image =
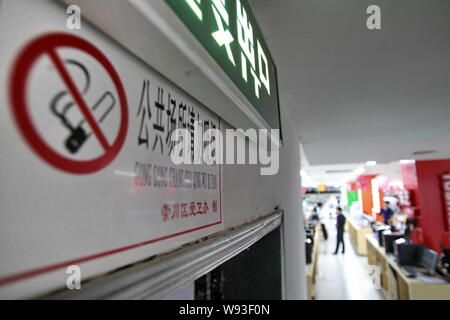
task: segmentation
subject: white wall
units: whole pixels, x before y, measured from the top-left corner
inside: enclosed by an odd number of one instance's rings
[[[223,171],[223,210],[225,226],[227,228],[240,225],[271,213],[278,207],[285,210],[283,229],[284,253],[284,282],[285,299],[306,299],[306,267],[304,247],[304,229],[301,197],[300,168],[300,152],[297,134],[289,118],[289,114],[286,107],[281,104],[281,114],[283,137],[283,145],[280,151],[280,163],[278,175],[270,176],[261,176],[258,165],[225,165]],[[230,128],[229,124],[224,128]]]
[[[277,198],[281,207],[285,210],[284,223],[284,230],[285,284],[286,299],[306,299],[306,267],[304,243],[305,236],[304,231],[304,217],[302,209],[301,180],[299,173],[300,167],[300,155],[298,137],[293,125],[289,118],[289,113],[286,108],[282,103],[281,110],[284,144],[283,150],[280,154],[280,171],[277,177]]]

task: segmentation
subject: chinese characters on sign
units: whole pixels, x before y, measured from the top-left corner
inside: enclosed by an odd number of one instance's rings
[[[214,200],[210,202],[210,204],[206,201],[192,201],[189,203],[183,203],[177,202],[172,205],[167,203],[163,204],[161,211],[162,220],[165,222],[170,220],[188,218],[192,216],[205,215],[211,213],[217,213],[217,200]]]
[[[241,54],[242,76],[246,82],[247,80],[247,58],[250,63],[250,71],[253,77],[255,90],[255,94],[259,99],[259,89],[262,83],[267,91],[267,92],[270,97],[270,83],[267,60],[267,57],[262,48],[259,40],[256,40],[257,45],[258,67],[258,75],[254,72],[256,71],[255,46],[253,29],[251,24],[248,20],[246,11],[242,6],[239,0],[237,0],[237,12],[238,20],[237,18],[238,37],[239,43],[242,51]]]
[[[272,129],[279,129],[278,89],[277,84],[276,69],[247,0],[165,0],[168,4],[225,72],[265,120]]]
[[[142,88],[137,116],[139,120],[139,133],[137,139],[138,146],[141,146],[151,150],[152,152],[156,151],[163,155],[170,155],[173,150],[175,142],[171,139],[173,134],[176,129],[188,129],[190,133],[191,141],[192,160],[197,157],[201,157],[204,146],[200,141],[194,141],[195,137],[194,133],[195,129],[195,124],[200,122],[204,133],[209,129],[216,129],[217,125],[215,121],[204,119],[200,119],[200,114],[196,111],[194,107],[187,104],[181,100],[177,101],[171,93],[161,87],[157,87],[156,100],[152,101],[150,97],[151,86],[149,80],[143,80]],[[199,148],[194,148],[195,143],[200,143]],[[149,132],[153,131],[153,138],[150,138]]]
[[[212,117],[205,109],[195,105],[188,101],[182,96],[178,95],[169,87],[153,82],[149,79],[143,79],[140,91],[135,119],[137,129],[135,139],[137,147],[146,155],[151,157],[151,161],[136,161],[134,165],[133,186],[137,188],[146,187],[153,188],[154,192],[160,192],[166,190],[173,194],[177,191],[185,194],[185,201],[181,201],[177,198],[170,198],[161,205],[160,215],[163,222],[193,217],[213,214],[217,216],[218,206],[218,165],[214,162],[210,165],[182,167],[173,165],[170,161],[171,154],[174,150],[175,143],[172,136],[176,129],[187,129],[189,133],[189,140],[190,152],[193,163],[202,163],[196,160],[202,157],[203,149],[207,147],[206,143],[195,135],[198,125],[203,134],[210,129],[216,129],[219,121],[217,117]],[[192,192],[199,192],[199,194],[189,194]]]

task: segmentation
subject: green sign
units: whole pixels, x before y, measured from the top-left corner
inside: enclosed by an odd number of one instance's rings
[[[272,129],[280,129],[280,122],[277,77],[276,69],[250,6],[246,0],[164,0],[172,9],[206,50],[213,58],[266,121]]]
[[[347,196],[348,208],[350,208],[353,203],[353,202],[357,202],[358,200],[358,193],[357,191],[351,192],[347,191]]]

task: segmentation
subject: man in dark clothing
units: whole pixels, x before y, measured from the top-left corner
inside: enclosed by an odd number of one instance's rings
[[[387,225],[389,225],[390,219],[394,213],[392,209],[390,207],[390,203],[387,201],[385,201],[385,205],[383,209],[381,209],[380,214],[382,214],[384,219],[384,223]]]
[[[339,249],[340,244],[342,243],[342,253],[346,252],[345,251],[345,246],[343,236],[344,238],[344,228],[346,220],[345,216],[342,213],[342,209],[338,206],[336,210],[337,216],[337,221],[336,225],[337,229],[337,242],[336,249],[334,253],[335,254],[337,254]]]

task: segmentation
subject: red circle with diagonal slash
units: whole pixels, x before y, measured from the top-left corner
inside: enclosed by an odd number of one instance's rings
[[[112,65],[103,53],[84,39],[65,33],[51,33],[39,37],[30,42],[20,53],[13,67],[10,85],[10,96],[12,113],[19,128],[24,138],[36,153],[47,162],[58,169],[75,174],[87,174],[96,172],[111,163],[118,154],[125,140],[128,126],[128,109],[125,91],[119,76]],[[104,154],[91,160],[75,160],[62,155],[47,144],[38,131],[32,120],[27,104],[27,88],[29,76],[35,63],[43,55],[47,55],[53,63],[61,78],[96,137],[104,150]],[[62,48],[77,49],[92,56],[105,70],[114,83],[120,102],[121,117],[119,131],[113,144],[109,145],[104,134],[89,110],[74,82],[65,68],[62,60],[58,55],[57,50]]]

